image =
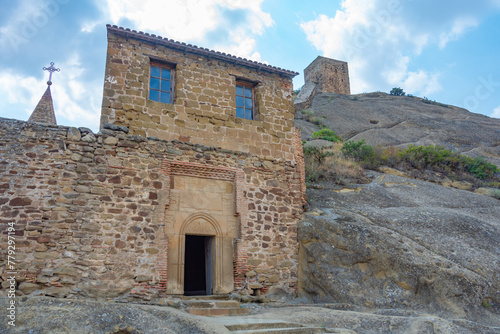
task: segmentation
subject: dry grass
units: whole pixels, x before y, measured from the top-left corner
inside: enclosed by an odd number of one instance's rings
[[[311,157],[306,157],[306,177],[309,182],[320,181],[331,181],[338,184],[345,185],[352,183],[363,183],[368,181],[364,175],[364,169],[359,164],[352,160],[344,157],[340,152],[341,144],[333,146],[333,149],[328,150],[329,155],[325,157],[323,161],[319,163]]]

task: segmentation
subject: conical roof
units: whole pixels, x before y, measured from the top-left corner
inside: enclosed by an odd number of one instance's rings
[[[40,101],[38,103],[36,107],[27,122],[35,122],[48,124],[57,125],[53,104],[50,87],[51,82],[49,80],[48,86]]]

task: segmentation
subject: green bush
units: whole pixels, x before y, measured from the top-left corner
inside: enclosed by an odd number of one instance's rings
[[[326,157],[334,155],[332,154],[334,153],[325,150],[325,149],[319,147],[311,146],[312,147],[308,147],[304,148],[304,154],[306,158],[310,158],[319,164],[323,163]]]
[[[473,158],[462,156],[462,162],[469,173],[473,175],[477,178],[481,180],[492,179],[494,178],[495,174],[499,172],[499,170],[496,165],[488,162],[482,158]]]
[[[404,90],[398,87],[396,87],[394,88],[390,91],[390,95],[399,96],[404,96],[406,93],[403,91]]]
[[[301,112],[306,118],[309,117],[313,116],[314,112],[312,109],[304,109],[306,110],[302,110]]]
[[[459,168],[459,157],[452,152],[441,147],[432,145],[428,146],[421,146],[409,145],[408,148],[399,152],[400,159],[416,169],[424,169],[430,166],[439,167],[445,171],[455,170]]]
[[[334,133],[334,131],[328,128],[324,128],[316,132],[313,132],[312,137],[312,138],[317,139],[321,139],[333,142],[341,142],[342,140],[339,136]]]
[[[308,121],[316,125],[321,129],[326,128],[326,125],[324,124],[325,120],[323,118],[317,117],[312,117],[308,119]]]
[[[360,141],[349,141],[344,144],[341,150],[344,156],[352,159],[358,162],[363,166],[368,168],[372,168],[379,167],[380,163],[374,149],[371,145],[366,144],[365,140],[363,139]]]
[[[493,180],[499,171],[496,165],[488,162],[482,158],[472,158],[458,154],[441,147],[432,145],[430,146],[420,146],[410,145],[407,149],[399,152],[399,157],[402,162],[406,163],[410,166],[420,170],[429,169],[444,172],[448,174],[469,174],[480,180]]]

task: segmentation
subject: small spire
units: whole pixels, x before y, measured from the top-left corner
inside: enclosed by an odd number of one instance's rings
[[[50,67],[43,67],[43,70],[49,71],[49,79],[47,82],[48,87],[28,120],[28,122],[35,122],[49,124],[53,125],[57,125],[53,104],[50,87],[52,84],[52,73],[61,71],[59,69],[54,67],[54,62],[50,62]]]

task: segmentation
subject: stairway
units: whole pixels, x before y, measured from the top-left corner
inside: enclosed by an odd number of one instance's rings
[[[204,316],[227,316],[244,315],[248,314],[249,310],[245,308],[241,308],[240,303],[236,301],[230,300],[196,300],[184,300],[183,303],[186,307],[185,311],[193,315]]]
[[[192,315],[214,317],[212,321],[224,325],[231,333],[238,334],[303,334],[332,333],[355,334],[355,332],[350,330],[337,328],[314,327],[291,322],[284,321],[279,319],[271,319],[248,317],[249,309],[241,307],[239,302],[233,300],[229,300],[227,296],[198,296],[196,297],[184,297],[169,304],[173,306],[179,307]]]
[[[225,326],[233,333],[238,334],[280,334],[278,333],[287,334],[307,334],[324,333],[328,333],[325,328],[319,327],[310,327],[295,323],[275,321],[269,322],[257,322],[251,323],[251,322],[228,325]]]

